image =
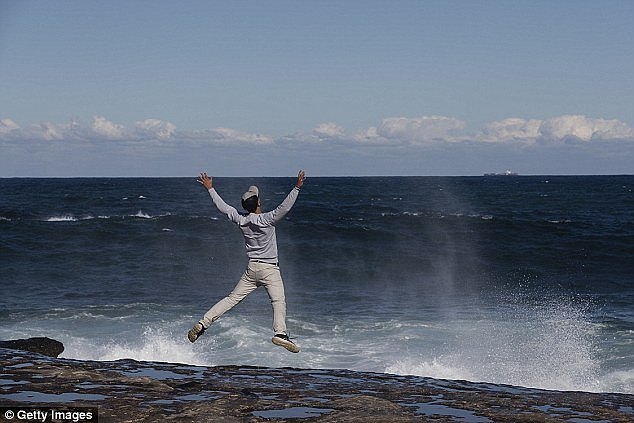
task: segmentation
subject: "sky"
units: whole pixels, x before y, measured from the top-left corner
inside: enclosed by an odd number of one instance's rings
[[[302,167],[312,176],[391,175],[476,175],[510,169],[522,174],[634,174],[634,2],[628,1],[328,1],[184,1],[58,1],[0,0],[0,177],[33,176],[190,176],[204,170],[216,176],[292,176]]]

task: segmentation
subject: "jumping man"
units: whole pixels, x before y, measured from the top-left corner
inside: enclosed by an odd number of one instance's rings
[[[242,207],[249,213],[245,215],[239,214],[235,208],[226,204],[213,187],[212,178],[208,176],[206,172],[199,175],[197,181],[202,184],[209,193],[216,207],[240,228],[244,237],[245,245],[249,262],[246,270],[231,293],[213,306],[204,316],[188,333],[189,342],[193,342],[215,321],[226,312],[243,300],[247,295],[260,286],[264,286],[269,296],[273,309],[273,328],[275,335],[271,341],[276,345],[281,346],[294,353],[298,353],[301,349],[288,338],[286,327],[286,306],[283,281],[279,270],[275,226],[290,210],[294,204],[306,178],[304,171],[299,171],[296,184],[283,202],[271,212],[262,213],[259,192],[257,186],[251,186],[242,196]]]

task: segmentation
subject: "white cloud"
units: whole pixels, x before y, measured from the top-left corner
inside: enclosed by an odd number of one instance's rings
[[[360,144],[377,145],[381,145],[394,144],[394,140],[390,140],[384,137],[379,135],[378,128],[373,126],[363,130],[358,131],[354,134],[352,138],[355,142]]]
[[[53,140],[72,139],[71,128],[71,124],[57,124],[49,122],[30,125],[22,130],[20,130],[22,137],[28,140],[41,140],[48,141]]]
[[[626,123],[616,120],[596,119],[578,115],[564,115],[543,120],[512,118],[490,123],[478,132],[476,139],[485,142],[501,142],[517,140],[526,141],[534,141],[540,139],[550,141],[559,141],[571,138],[575,138],[583,141],[621,139],[634,139],[634,131]]]
[[[409,118],[401,117],[384,119],[375,131],[380,136],[389,139],[395,139],[415,144],[428,142],[433,140],[456,141],[464,138],[463,133],[466,123],[456,118],[441,116],[424,116],[416,118]]]
[[[94,134],[108,139],[118,140],[124,138],[125,128],[121,125],[108,121],[105,117],[94,116],[91,128]]]
[[[327,122],[329,123],[324,123],[320,124],[312,131],[314,135],[321,139],[336,138],[342,138],[345,136],[345,132],[344,128],[332,122]]]
[[[0,141],[63,141],[97,142],[107,140],[116,140],[154,142],[176,142],[215,145],[270,145],[291,146],[298,143],[319,145],[416,146],[422,146],[447,142],[493,142],[500,143],[511,142],[534,143],[540,140],[546,142],[560,141],[572,138],[586,142],[596,142],[602,140],[634,140],[634,130],[625,123],[618,120],[597,119],[576,115],[566,115],[543,120],[511,118],[489,123],[470,137],[465,131],[466,123],[456,118],[441,116],[425,116],[414,118],[398,117],[386,118],[378,125],[362,129],[350,134],[340,125],[332,122],[321,123],[307,133],[300,132],[274,138],[263,134],[252,133],[224,127],[191,131],[176,131],[175,125],[168,121],[153,119],[140,120],[130,129],[100,116],[94,116],[91,123],[85,125],[76,121],[61,124],[48,122],[21,126],[9,118],[0,120]]]
[[[19,129],[19,125],[12,120],[10,119],[4,119],[0,120],[0,136],[9,134],[10,133],[15,130]]]
[[[46,122],[27,125],[26,127],[20,127],[10,119],[4,119],[0,125],[0,140],[11,141],[43,141],[84,140],[89,138],[92,132],[83,128],[79,122],[73,120],[68,123],[58,123]]]
[[[577,115],[566,115],[548,119],[542,122],[539,129],[540,136],[546,139],[559,140],[570,137],[575,137],[584,141],[589,141],[593,139],[603,140],[625,138],[632,138],[634,135],[634,131],[626,124],[617,120],[595,119]]]
[[[135,127],[137,135],[143,138],[148,138],[164,140],[171,138],[174,134],[176,128],[175,125],[170,122],[156,119],[147,119],[145,120],[136,122]]]
[[[245,132],[229,128],[220,127],[205,131],[211,141],[219,141],[227,143],[232,143],[236,142],[241,143],[266,144],[272,143],[272,138],[264,135]]]
[[[529,120],[518,118],[509,118],[504,120],[487,124],[484,128],[480,130],[476,138],[481,141],[490,142],[500,142],[512,140],[525,140],[538,138],[540,135],[539,129],[542,121],[533,119]]]

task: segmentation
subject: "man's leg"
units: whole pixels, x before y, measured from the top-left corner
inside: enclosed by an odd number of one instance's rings
[[[287,335],[286,322],[286,307],[284,287],[280,272],[278,266],[270,265],[266,265],[267,267],[261,270],[259,281],[266,289],[273,308],[273,329],[275,334]]]
[[[276,345],[281,346],[294,353],[298,353],[300,349],[297,345],[288,338],[286,326],[286,306],[283,281],[278,266],[271,265],[267,265],[267,268],[263,269],[260,274],[259,283],[265,286],[273,308],[273,327],[275,334],[271,341]]]
[[[244,273],[231,293],[226,297],[216,303],[204,316],[200,321],[206,329],[221,316],[240,302],[250,293],[257,288],[253,270],[249,266]]]

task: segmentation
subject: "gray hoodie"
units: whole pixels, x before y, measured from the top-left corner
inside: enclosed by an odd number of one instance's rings
[[[213,187],[209,191],[211,197],[215,205],[221,213],[225,214],[230,220],[238,225],[242,232],[244,237],[247,254],[250,260],[257,260],[268,263],[278,263],[278,255],[275,228],[275,224],[283,218],[290,210],[294,204],[299,194],[299,188],[294,187],[281,204],[273,210],[269,212],[260,214],[250,213],[247,216],[239,214],[235,208],[226,204]]]

